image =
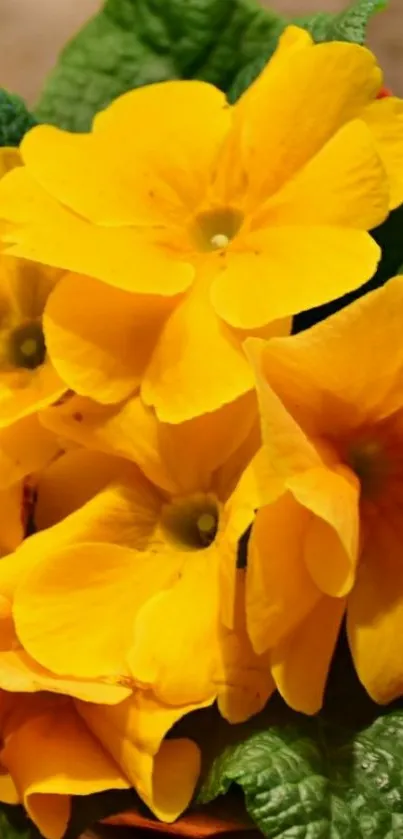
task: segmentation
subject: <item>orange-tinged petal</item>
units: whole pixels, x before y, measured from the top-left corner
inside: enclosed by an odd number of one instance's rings
[[[16,549],[21,543],[24,537],[23,487],[21,483],[17,483],[5,489],[0,489],[0,557],[3,557],[10,552]]]
[[[357,288],[373,275],[380,257],[380,248],[367,233],[345,227],[311,226],[308,230],[301,226],[274,227],[240,237],[233,249],[229,249],[221,270],[215,277],[211,293],[213,305],[217,313],[230,325],[246,329],[259,327],[264,324],[333,300]]]
[[[116,288],[140,294],[161,294],[165,296],[173,296],[185,290],[191,283],[194,277],[194,268],[183,260],[180,253],[174,254],[161,239],[162,233],[158,230],[146,232],[133,228],[126,227],[105,229],[88,223],[78,215],[68,211],[48,194],[34,181],[25,168],[19,168],[10,173],[0,181],[1,218],[7,219],[7,231],[3,236],[3,241],[8,245],[6,253],[99,279]]]
[[[403,625],[403,578],[402,555],[403,533],[400,510],[391,508],[376,515],[365,534],[365,541],[356,584],[348,600],[347,622],[349,642],[358,676],[373,699],[385,705],[403,694],[403,678],[401,644],[401,636]]]
[[[401,99],[390,96],[374,103],[364,109],[360,116],[367,124],[370,129],[387,174],[389,182],[390,200],[390,208],[392,209],[400,205],[403,201],[403,103]]]
[[[285,700],[293,709],[306,714],[314,714],[321,710],[326,680],[345,609],[345,601],[323,596],[293,633],[283,640],[272,652],[272,672],[277,688]]]
[[[13,609],[17,632],[23,646],[33,658],[56,674],[86,678],[113,677],[118,680],[127,670],[125,659],[126,651],[130,646],[137,612],[153,595],[170,585],[177,578],[179,563],[178,559],[165,555],[137,552],[115,545],[88,543],[62,549],[46,557],[27,573],[16,592]]]
[[[309,526],[310,518],[308,511],[298,504],[289,492],[258,512],[252,531],[248,553],[246,599],[247,621],[248,631],[254,648],[257,653],[262,653],[276,645],[295,628],[319,600],[320,592],[314,584],[303,560],[303,550],[305,535]]]
[[[316,447],[296,421],[293,416],[270,385],[271,379],[270,373],[271,369],[267,363],[267,358],[270,354],[272,342],[267,343],[258,339],[250,339],[244,343],[247,354],[252,364],[255,373],[262,428],[263,447],[261,469],[265,459],[267,464],[266,469],[284,482],[292,475],[320,466],[323,461]],[[293,337],[286,340],[293,341]]]
[[[115,289],[88,277],[69,274],[60,282],[48,301],[44,318],[44,326],[47,349],[54,365],[66,385],[79,394],[91,397],[102,403],[114,403],[126,398],[138,387],[165,320],[171,310],[171,303],[166,298],[134,295]]]
[[[294,498],[315,516],[309,521],[301,551],[307,568],[315,584],[323,593],[336,597],[344,596],[350,591],[355,579],[358,556],[360,487],[358,480],[350,470],[343,467],[336,469],[316,468],[294,476],[286,483]]]
[[[400,315],[403,304],[403,279],[399,277],[391,280],[382,288],[372,292],[311,329],[285,340],[275,338],[265,345],[259,343],[262,374],[282,401],[284,405],[310,437],[324,437],[331,430],[334,436],[342,435],[361,424],[382,419],[400,408],[403,376],[403,350]],[[270,421],[263,408],[265,423]]]
[[[127,187],[134,206],[140,196],[136,182],[136,175],[139,168],[148,178],[142,188],[154,191],[153,201],[158,205],[173,210],[190,211],[202,201],[211,182],[219,149],[231,125],[232,111],[224,94],[212,85],[199,81],[171,81],[138,88],[118,98],[105,110],[96,116],[94,124],[95,137],[103,143],[106,157],[110,156],[110,147],[119,149],[119,160],[125,171]],[[127,142],[128,133],[132,139]]]
[[[146,404],[154,406],[160,420],[172,423],[182,422],[210,411],[214,411],[252,389],[253,378],[238,337],[216,314],[204,289],[194,288],[177,307],[165,324],[143,380],[141,393]]]
[[[382,82],[382,75],[375,58],[368,50],[357,45],[336,42],[310,45],[306,36],[284,34],[285,42],[279,49],[251,89],[245,93],[235,110],[240,109],[239,119],[235,113],[235,130],[238,134],[238,158],[249,176],[249,201],[256,204],[276,191],[311,159],[340,127],[358,115],[362,109],[375,98]],[[294,141],[298,130],[298,142]]]
[[[69,700],[40,696],[35,698],[18,695],[12,698],[13,707],[6,720],[2,733],[5,744],[1,754],[2,763],[13,778],[29,815],[46,839],[61,839],[66,830],[71,810],[70,795],[86,795],[110,789],[124,789],[129,787],[129,783],[118,767],[91,734]]]
[[[288,181],[281,190],[258,211],[254,222],[254,226],[320,225],[336,225],[368,230],[380,224],[389,213],[389,190],[383,164],[370,130],[363,121],[356,119],[344,125],[292,180]]]
[[[169,707],[160,702],[150,693],[137,691],[132,698],[112,708],[77,702],[77,709],[89,727],[122,769],[142,799],[158,818],[166,822],[173,822],[189,804],[200,772],[200,752],[198,746],[187,738],[163,740],[167,732],[182,716],[196,709],[196,706]]]

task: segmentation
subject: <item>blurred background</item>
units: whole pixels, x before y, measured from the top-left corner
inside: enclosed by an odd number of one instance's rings
[[[31,104],[35,102],[45,78],[52,67],[62,46],[74,33],[101,5],[101,0],[0,0],[0,85],[20,94]],[[389,10],[375,17],[372,23],[370,37],[371,44],[385,70],[387,82],[397,94],[403,95],[403,0],[390,0]],[[262,0],[263,3],[282,12],[297,15],[319,10],[337,11],[347,6],[347,0]]]

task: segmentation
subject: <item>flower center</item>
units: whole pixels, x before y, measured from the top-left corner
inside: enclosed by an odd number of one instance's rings
[[[192,234],[198,250],[207,251],[222,250],[227,247],[237,234],[243,222],[243,215],[238,210],[228,207],[202,213],[196,217],[193,227]]]
[[[10,359],[13,366],[32,370],[35,369],[44,363],[46,355],[46,346],[42,326],[40,321],[32,321],[17,327],[9,334],[8,345]]]
[[[368,439],[355,442],[350,447],[347,458],[348,463],[359,479],[361,484],[361,489],[363,497],[373,497],[383,485],[383,482],[389,471],[389,466],[388,459],[380,442],[373,439]]]
[[[189,499],[178,499],[164,508],[162,518],[162,526],[165,538],[168,537],[176,546],[185,550],[193,549],[200,550],[207,548],[214,542],[218,531],[219,523],[219,510],[214,498],[200,495]]]

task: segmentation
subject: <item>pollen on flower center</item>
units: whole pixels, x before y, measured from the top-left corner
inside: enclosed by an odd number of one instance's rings
[[[46,355],[46,346],[42,326],[40,321],[33,321],[16,327],[9,335],[8,342],[10,363],[15,367],[33,370],[44,363]]]
[[[243,222],[243,214],[237,209],[230,207],[226,207],[200,213],[196,216],[192,228],[192,237],[198,250],[206,251],[221,250],[225,249],[236,236]]]
[[[214,498],[208,496],[198,495],[191,498],[179,499],[168,505],[164,509],[162,519],[162,525],[164,537],[175,543],[176,547],[186,550],[193,549],[199,550],[209,547],[215,540],[219,525],[219,510]]]

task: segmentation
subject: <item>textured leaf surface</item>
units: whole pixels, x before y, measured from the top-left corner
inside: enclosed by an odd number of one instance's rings
[[[36,119],[28,111],[25,104],[21,98],[17,96],[0,89],[0,147],[9,146],[18,147],[25,133],[36,124]]]
[[[153,82],[176,78],[196,78],[208,81],[225,90],[229,88],[240,70],[251,62],[261,51],[263,46],[271,43],[272,51],[285,24],[282,18],[261,8],[256,0],[108,0],[104,8],[78,35],[67,47],[61,57],[60,62],[50,79],[38,109],[40,118],[74,130],[86,130],[94,113],[104,107],[119,94],[128,89]]]
[[[209,81],[228,93],[230,101],[235,101],[257,76],[275,49],[279,36],[289,21],[276,13],[262,8],[257,0],[107,0],[105,6],[67,46],[61,56],[59,64],[50,77],[37,111],[40,119],[73,130],[87,130],[94,114],[123,92],[132,88],[154,82],[177,78],[195,78]],[[337,15],[317,15],[301,18],[300,23],[311,31],[318,41],[338,39],[363,42],[368,18],[384,4],[384,0],[358,0],[346,11]]]
[[[403,834],[403,711],[393,711],[354,735],[334,724],[329,724],[320,719],[305,719],[294,714],[294,721],[255,732],[243,741],[226,749],[213,763],[200,794],[200,801],[205,803],[228,791],[234,783],[244,791],[247,810],[262,832],[270,839],[399,839]]]
[[[22,808],[9,806],[0,804],[0,839],[41,839],[37,830],[27,818]]]

